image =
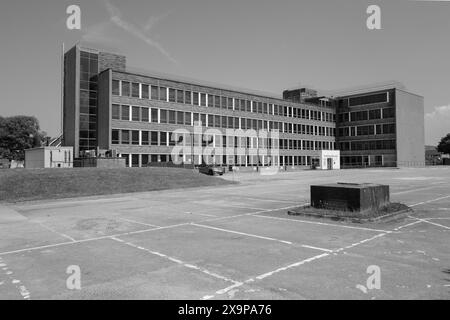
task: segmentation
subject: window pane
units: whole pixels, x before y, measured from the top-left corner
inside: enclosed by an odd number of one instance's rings
[[[122,120],[129,121],[130,119],[130,107],[128,106],[122,105]]]
[[[182,90],[177,90],[177,102],[180,103],[184,103],[184,91]]]
[[[193,104],[197,106],[198,104],[199,106],[199,93],[197,92],[193,92]]]
[[[115,104],[113,105],[112,106],[112,119],[116,120],[120,120],[120,106]]]
[[[130,96],[130,83],[128,82],[122,81],[122,96],[126,96],[126,97]]]
[[[186,104],[190,104],[192,103],[191,96],[191,91],[185,91],[185,102]]]
[[[171,110],[169,112],[169,122],[170,124],[174,124],[176,123],[175,118],[175,113],[176,115],[175,111]]]
[[[214,96],[210,95],[208,95],[208,107],[214,107]]]
[[[142,99],[149,99],[149,85],[142,84]]]
[[[160,146],[167,146],[167,132],[160,132]]]
[[[213,115],[208,115],[208,127],[214,127],[214,119]]]
[[[185,115],[185,125],[189,125],[190,126],[192,125],[191,120],[191,114],[190,112],[186,112]]]
[[[151,86],[151,99],[153,100],[157,100],[159,99],[158,88],[157,86]]]
[[[171,102],[175,102],[176,100],[176,93],[175,89],[170,88],[169,91],[169,101]]]
[[[225,109],[227,108],[227,103],[228,99],[226,97],[222,97],[222,102],[221,107]]]
[[[132,167],[139,167],[139,155],[137,154],[133,154],[132,157]]]
[[[150,139],[149,132],[147,131],[142,131],[142,145],[148,145],[150,144],[149,137]]]
[[[122,137],[121,144],[129,144],[130,142],[130,135],[128,130],[122,130],[121,133],[122,133],[121,135]]]
[[[158,132],[152,131],[151,134],[151,145],[153,146],[157,146],[158,144]]]
[[[112,144],[119,144],[119,130],[112,130]]]
[[[167,110],[165,110],[161,109],[160,112],[160,123],[164,124],[167,123],[168,118],[167,117]]]
[[[167,101],[167,88],[163,87],[160,87],[159,90],[160,95],[159,96],[159,100],[163,101]]]
[[[149,122],[149,108],[144,107],[142,108],[141,109],[141,121],[145,122]]]
[[[132,133],[132,144],[135,145],[139,145],[139,131],[133,130]]]
[[[206,126],[206,114],[201,114],[201,118],[200,119],[202,123],[202,126]]]
[[[233,108],[233,98],[228,98],[228,109],[232,110]]]
[[[139,83],[133,83],[132,86],[132,97],[139,98],[140,96],[140,87]]]
[[[177,124],[185,125],[184,124],[184,112],[180,111],[178,111],[177,114]]]
[[[140,121],[140,108],[138,107],[134,107],[133,105],[132,110],[132,121]]]
[[[151,117],[152,123],[158,123],[158,109],[154,108],[152,108],[151,111]]]
[[[112,94],[118,96],[120,95],[120,82],[117,80],[113,80],[112,83]]]
[[[215,96],[214,98],[215,102],[215,106],[216,108],[220,108],[220,100],[221,102],[220,96]]]
[[[206,106],[206,94],[202,93],[200,94],[201,100],[201,106]]]

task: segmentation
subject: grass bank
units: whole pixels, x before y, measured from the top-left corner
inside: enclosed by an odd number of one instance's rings
[[[15,202],[31,200],[56,199],[77,197],[151,191],[170,189],[225,185],[234,183],[220,178],[203,175],[193,170],[173,168],[137,168],[115,169],[80,168],[72,169],[49,169],[27,170],[23,169],[13,170],[0,170],[0,202]]]

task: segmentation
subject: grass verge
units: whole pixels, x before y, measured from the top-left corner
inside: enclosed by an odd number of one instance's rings
[[[23,169],[13,170],[0,170],[0,202],[17,202],[31,200],[55,199],[76,197],[140,192],[184,188],[227,185],[234,183],[220,178],[203,175],[194,170],[173,168],[136,168],[114,169],[82,168],[72,169],[49,169],[27,170]]]

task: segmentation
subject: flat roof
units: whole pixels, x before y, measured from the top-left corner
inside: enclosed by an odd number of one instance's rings
[[[29,151],[42,150],[51,150],[68,149],[73,149],[73,147],[71,146],[54,147],[51,146],[42,146],[44,147],[39,147],[27,149],[25,149],[25,151]]]
[[[274,94],[256,90],[239,88],[227,85],[219,84],[213,82],[203,81],[182,76],[176,76],[154,71],[140,70],[133,68],[128,68],[128,66],[126,71],[122,71],[111,69],[114,72],[120,74],[125,74],[144,77],[149,77],[167,81],[171,81],[195,86],[199,86],[217,90],[228,91],[236,93],[245,94],[268,99],[276,100],[280,103],[278,104],[311,107],[319,109],[335,109],[328,106],[323,106],[316,104],[295,102],[288,100],[284,100],[281,96],[277,96]]]

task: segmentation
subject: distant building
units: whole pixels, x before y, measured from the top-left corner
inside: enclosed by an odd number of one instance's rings
[[[306,99],[310,98],[314,98],[317,97],[317,91],[312,89],[304,88],[299,88],[301,89],[285,90],[283,93],[283,99],[285,100],[294,102],[299,103],[304,103]]]
[[[48,168],[73,168],[73,147],[41,147],[37,148],[25,150],[25,168],[29,169]]]

